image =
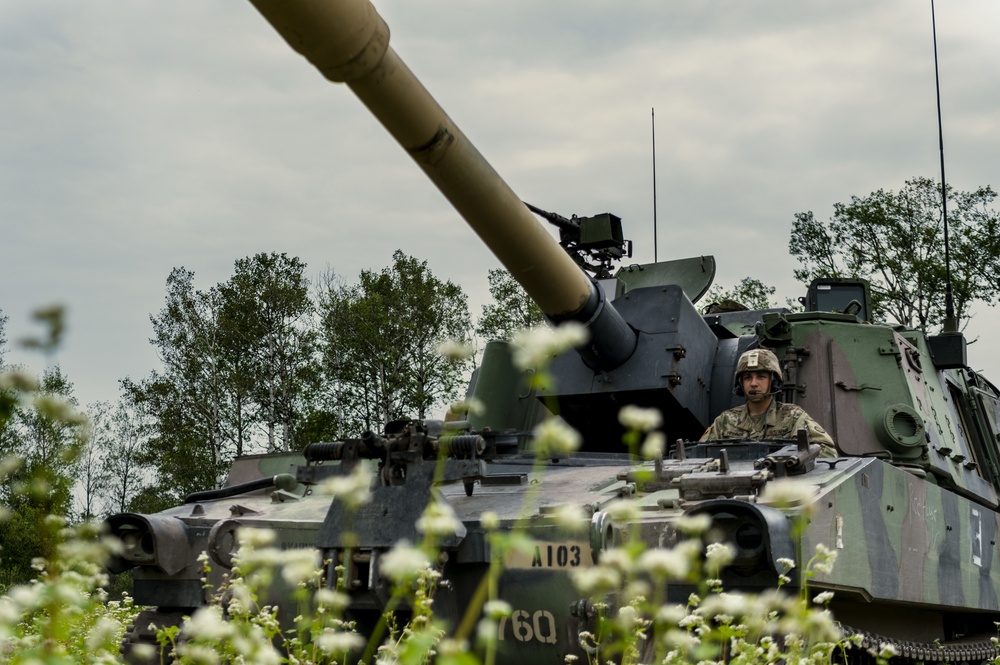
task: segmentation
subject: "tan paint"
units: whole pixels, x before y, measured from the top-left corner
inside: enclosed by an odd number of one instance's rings
[[[569,315],[581,309],[593,290],[587,278],[457,127],[389,45],[389,29],[368,0],[341,0],[320,3],[314,0],[250,0],[294,49],[306,57],[328,80],[345,82],[416,162],[544,312],[551,316]]]

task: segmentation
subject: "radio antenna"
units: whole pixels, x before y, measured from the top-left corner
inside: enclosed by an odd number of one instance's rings
[[[942,208],[944,234],[946,279],[945,304],[945,318],[941,332],[950,333],[958,332],[958,323],[955,315],[950,267],[949,230],[947,212],[947,187],[945,173],[945,167],[943,133],[937,45],[934,0],[931,0],[933,45],[934,53],[935,75],[939,140]]]
[[[655,106],[651,111],[652,150],[653,205],[653,224],[654,246],[654,264],[658,259],[657,224],[657,204],[656,181],[656,162],[655,139]]]

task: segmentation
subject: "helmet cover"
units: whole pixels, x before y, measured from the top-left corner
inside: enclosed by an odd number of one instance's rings
[[[779,379],[782,373],[781,367],[777,357],[771,350],[760,348],[745,351],[740,357],[738,361],[736,373],[737,377],[747,371],[767,371],[776,374]]]
[[[743,373],[761,371],[772,373],[772,382],[771,393],[779,392],[782,381],[782,372],[780,363],[776,355],[770,349],[756,348],[744,352],[739,358],[734,378],[734,391],[737,395],[744,396],[741,382]]]

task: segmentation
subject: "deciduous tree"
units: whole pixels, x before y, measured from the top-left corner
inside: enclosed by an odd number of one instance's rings
[[[337,394],[337,402],[345,420],[353,427],[379,431],[391,420],[406,417],[426,418],[432,407],[455,398],[463,381],[464,365],[447,362],[436,351],[445,340],[467,341],[471,326],[465,294],[457,284],[436,278],[425,263],[398,251],[393,254],[393,264],[379,272],[363,271],[357,284],[347,285],[328,279],[326,289],[320,294],[321,333],[323,344],[324,372]]]
[[[202,292],[195,290],[193,283],[194,273],[183,268],[175,268],[168,277],[165,304],[159,314],[150,317],[154,333],[151,343],[156,347],[164,368],[137,382],[127,379],[122,382],[123,392],[130,408],[151,422],[151,430],[141,461],[156,469],[160,488],[158,495],[168,505],[188,493],[216,486],[223,478],[228,463],[246,432],[232,425],[233,395],[227,392],[225,381],[225,356],[233,350],[225,348],[218,323],[220,305],[217,291]]]
[[[521,330],[534,327],[544,322],[544,317],[540,309],[530,298],[521,286],[505,269],[491,269],[488,273],[489,290],[494,302],[483,305],[481,314],[476,327],[476,334],[487,340],[510,340],[514,334]]]
[[[146,429],[143,449],[136,462],[156,469],[157,485],[137,498],[148,510],[150,502],[174,502],[189,493],[221,484],[233,457],[247,453],[298,448],[296,431],[306,409],[305,396],[318,377],[309,283],[304,275],[305,265],[298,259],[271,252],[237,260],[232,278],[204,292],[195,288],[193,272],[176,267],[167,279],[167,293],[163,309],[151,318],[154,334],[152,341],[164,366],[141,381],[126,380],[122,383],[129,407]]]
[[[863,277],[871,282],[874,314],[928,332],[943,321],[946,277],[941,185],[931,179],[918,177],[906,181],[898,192],[880,189],[862,198],[852,196],[850,203],[834,203],[834,214],[827,223],[817,220],[811,211],[796,214],[789,245],[790,252],[801,263],[794,276],[806,283],[817,277]],[[951,268],[955,313],[966,324],[970,307],[975,301],[994,302],[1000,292],[996,277],[1000,263],[1000,218],[990,206],[997,194],[988,185],[969,192],[958,192],[949,187],[947,191]]]
[[[256,417],[266,427],[267,451],[290,450],[297,448],[296,433],[305,408],[304,397],[319,378],[314,356],[316,349],[316,334],[312,318],[314,307],[309,295],[309,282],[304,273],[306,266],[298,258],[276,253],[261,254],[236,261],[234,276],[217,288],[220,297],[222,334],[228,338],[239,337],[238,342],[232,345],[249,352],[230,357],[230,384],[244,386],[252,395],[257,410]]]
[[[776,291],[775,287],[767,285],[758,279],[747,276],[743,278],[736,286],[727,290],[718,285],[713,285],[698,303],[704,304],[705,313],[709,313],[710,309],[721,307],[725,308],[730,303],[734,306],[738,304],[750,310],[763,310],[771,307],[770,299]]]
[[[0,584],[25,581],[35,575],[31,565],[33,558],[49,554],[53,545],[48,539],[52,532],[42,525],[48,515],[69,517],[72,504],[72,492],[78,470],[78,456],[84,433],[85,419],[77,412],[72,384],[55,364],[44,372],[35,389],[18,391],[17,406],[5,424],[17,434],[12,439],[17,447],[6,452],[19,458],[20,462],[4,480],[3,501],[10,514],[0,530]]]
[[[91,418],[92,444],[100,461],[100,482],[95,484],[94,490],[102,513],[126,512],[132,509],[132,502],[149,482],[150,468],[140,462],[146,441],[146,423],[129,407],[127,399],[121,399],[116,404],[102,403],[94,405],[88,410]]]

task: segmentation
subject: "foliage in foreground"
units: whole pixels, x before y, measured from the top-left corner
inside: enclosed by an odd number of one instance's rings
[[[273,532],[244,530],[233,571],[212,602],[177,627],[164,627],[158,634],[169,661],[197,665],[208,663],[342,663],[346,662],[419,663],[433,662],[461,665],[493,664],[502,623],[512,620],[510,606],[494,597],[468,611],[476,622],[474,634],[450,637],[433,612],[433,595],[441,574],[436,569],[434,541],[457,525],[446,504],[431,504],[421,522],[422,543],[400,543],[384,556],[383,571],[395,583],[390,607],[408,607],[406,624],[390,613],[369,642],[343,616],[350,599],[336,584],[326,586],[317,550],[281,550],[273,547]],[[594,665],[612,660],[625,663],[654,662],[676,665],[727,661],[741,663],[826,663],[843,644],[825,605],[833,594],[789,595],[780,590],[758,595],[726,593],[715,578],[732,555],[725,546],[702,547],[698,536],[709,524],[693,518],[678,525],[693,538],[671,550],[643,547],[637,542],[604,552],[598,567],[579,570],[573,580],[582,594],[591,598],[601,615],[594,631],[581,633],[580,642]],[[11,589],[0,601],[0,646],[6,663],[115,663],[121,633],[138,611],[128,603],[109,602],[99,588],[106,582],[100,563],[115,545],[100,540],[92,528],[68,529],[56,519],[49,523],[62,540],[51,561],[37,561],[40,575],[36,582]],[[295,608],[291,625],[278,621],[278,609],[266,600],[275,584],[292,590],[286,598]],[[354,478],[329,485],[325,491],[357,500],[370,479],[360,473]],[[696,584],[698,590],[684,605],[664,604],[662,594],[668,583]],[[522,533],[494,531],[490,543],[501,551],[532,546]],[[821,548],[806,569],[819,571],[833,564],[831,553]],[[623,501],[609,509],[626,520],[635,507]],[[500,559],[495,560],[489,577],[499,575]],[[146,645],[136,655],[150,656],[153,647]],[[574,528],[580,521],[568,518],[566,528]]]
[[[233,570],[210,603],[178,626],[161,628],[158,636],[168,662],[196,664],[237,663],[334,663],[357,662],[493,665],[503,624],[517,621],[510,606],[495,595],[505,551],[534,547],[522,530],[500,531],[497,515],[482,515],[495,556],[485,581],[486,592],[453,633],[434,614],[434,594],[440,580],[438,540],[461,526],[446,501],[431,501],[417,526],[423,537],[419,543],[401,542],[383,556],[381,570],[394,586],[388,612],[366,640],[344,615],[349,603],[337,568],[336,579],[326,579],[317,549],[281,550],[273,547],[274,533],[249,530],[240,533],[241,545]],[[726,545],[703,545],[699,534],[709,526],[706,520],[687,519],[677,525],[691,537],[673,549],[647,548],[637,540],[603,552],[598,566],[575,571],[573,581],[582,597],[588,597],[599,615],[592,629],[578,635],[589,662],[655,662],[675,665],[729,661],[739,663],[825,663],[844,643],[826,607],[832,593],[789,595],[780,588],[756,596],[723,591],[717,577],[733,555]],[[107,583],[101,564],[117,544],[103,540],[93,527],[68,528],[62,520],[53,517],[45,522],[56,544],[48,557],[34,562],[40,576],[32,583],[11,588],[0,601],[0,658],[11,663],[115,663],[122,630],[138,611],[128,602],[109,602],[100,588]],[[625,409],[620,419],[629,430],[625,441],[633,453],[652,458],[663,449],[657,410]],[[318,489],[355,509],[367,501],[371,478],[361,464],[352,475],[332,478]],[[522,341],[525,364],[548,355],[552,348],[580,342],[574,331],[546,332],[537,330]],[[536,437],[539,451],[572,450],[580,438],[551,422],[541,425]],[[664,603],[665,585],[679,582],[697,589],[683,605]],[[822,548],[805,567],[804,577],[833,565],[833,554]],[[618,520],[634,519],[635,504],[622,499],[606,508]],[[569,509],[556,513],[565,530],[584,528],[582,515]],[[284,622],[272,599],[274,588],[288,589],[284,604],[294,606]],[[152,656],[153,645],[142,645],[136,655]]]

